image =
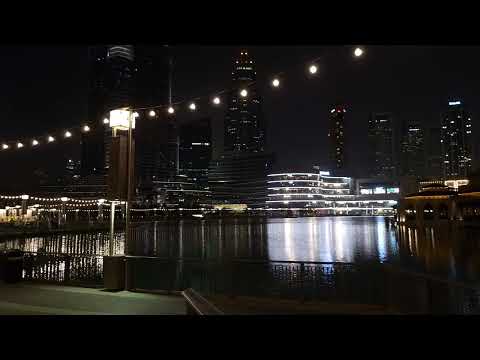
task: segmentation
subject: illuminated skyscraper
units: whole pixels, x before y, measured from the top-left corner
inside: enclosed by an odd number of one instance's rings
[[[466,176],[470,171],[472,164],[472,149],[471,120],[470,116],[466,111],[461,101],[450,101],[447,112],[441,117],[441,143],[443,162],[443,174],[445,178],[461,176]]]
[[[254,62],[247,51],[242,51],[239,58],[235,61],[232,73],[233,89],[229,95],[228,108],[224,124],[225,132],[224,147],[225,151],[244,152],[260,152],[265,150],[265,123],[261,108],[261,100],[256,89],[256,84],[252,84],[256,79],[256,74]]]
[[[345,120],[345,115],[346,109],[342,106],[338,105],[331,109],[330,114],[330,120],[329,131],[328,135],[330,142],[330,154],[331,170],[336,171],[345,169],[346,162],[345,155],[345,128],[344,124]]]
[[[261,100],[255,86],[256,74],[253,60],[249,56],[246,50],[240,52],[240,58],[235,61],[232,76],[233,83],[232,90],[229,95],[228,106],[224,124],[225,131],[224,144],[224,151],[218,158],[211,161],[208,176],[208,183],[212,192],[213,203],[228,204],[246,204],[250,207],[264,207],[266,203],[267,191],[267,176],[274,159],[273,154],[265,153],[266,141],[265,134],[266,126],[261,107]]]

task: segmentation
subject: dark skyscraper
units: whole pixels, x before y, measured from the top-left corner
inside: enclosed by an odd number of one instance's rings
[[[102,120],[109,115],[110,110],[131,105],[134,70],[134,50],[132,45],[100,45],[89,47],[89,84],[88,111],[89,121],[93,124],[90,133],[82,135],[81,168],[82,177],[94,174],[104,174],[108,168],[110,157],[110,143],[111,131],[108,125],[103,124]]]
[[[423,177],[425,172],[425,147],[424,130],[421,124],[417,121],[407,121],[402,123],[402,132],[401,155],[400,163],[401,169],[401,175]]]
[[[212,137],[211,118],[205,117],[182,125],[180,129],[179,170],[180,174],[184,175],[203,186],[207,186],[208,180],[208,170],[212,155]]]
[[[443,174],[445,178],[461,176],[466,176],[470,172],[472,164],[472,150],[471,119],[469,115],[466,111],[461,101],[450,101],[447,112],[442,116],[441,123],[441,143],[443,162]]]
[[[261,100],[256,89],[256,84],[252,84],[256,79],[256,73],[254,63],[247,51],[242,51],[239,58],[235,61],[232,74],[232,78],[233,82],[232,87],[233,89],[229,95],[228,106],[228,111],[226,115],[224,124],[225,134],[224,147],[225,151],[246,152],[260,152],[265,150],[265,122],[261,108]]]
[[[168,48],[164,46],[132,45],[105,45],[89,47],[90,90],[89,95],[89,119],[95,125],[88,134],[82,136],[82,176],[105,173],[109,166],[110,160],[110,148],[111,130],[108,124],[104,125],[101,120],[109,117],[109,111],[117,108],[129,106],[140,108],[164,104],[168,104],[168,78],[169,74],[168,61]],[[148,114],[142,113],[142,117],[138,119],[134,133],[136,145],[136,171],[137,183],[141,185],[146,182],[150,182],[154,177],[161,177],[166,171],[168,159],[168,136],[161,136],[167,134],[167,122],[165,114],[157,112],[151,119]]]
[[[150,184],[153,179],[160,179],[167,176],[168,158],[168,139],[169,129],[168,124],[172,121],[172,117],[167,115],[163,109],[155,111],[154,117],[144,112],[136,125],[135,133],[136,147],[136,171],[137,183],[141,186]],[[157,105],[168,104],[169,86],[169,80],[168,47],[164,46],[135,45],[135,85],[133,99],[133,105],[137,108],[146,108]]]
[[[373,156],[373,160],[371,172],[371,176],[389,178],[396,176],[395,156],[394,125],[392,115],[391,113],[372,113],[369,122],[368,137]]]
[[[336,105],[330,112],[330,120],[329,131],[328,135],[330,142],[330,154],[331,171],[338,171],[342,172],[345,168],[346,164],[345,153],[345,115],[346,109],[342,106]]]
[[[441,142],[441,135],[440,128],[429,128],[426,134],[426,162],[425,175],[429,177],[438,178],[443,177],[443,162]]]

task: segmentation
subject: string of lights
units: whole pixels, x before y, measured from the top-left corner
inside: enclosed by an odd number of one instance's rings
[[[39,197],[27,195],[0,195],[0,200],[26,200],[42,202],[51,203],[63,203],[67,206],[82,206],[101,205],[108,206],[112,201],[104,199],[91,199],[87,200],[81,199],[77,199],[65,197],[59,197],[51,198]],[[125,201],[113,201],[117,204],[125,204]]]
[[[181,109],[182,105],[187,104],[187,110],[191,112],[199,110],[198,103],[203,99],[209,99],[209,103],[215,107],[221,106],[223,101],[222,95],[236,90],[242,98],[248,97],[250,87],[257,83],[257,81],[251,81],[243,86],[241,89],[227,88],[213,92],[205,96],[199,96],[185,100],[180,100],[166,104],[154,105],[147,107],[131,108],[130,110],[134,118],[140,117],[140,112],[145,112],[146,117],[153,118],[157,116],[159,111],[164,110],[168,115],[172,115],[176,112]],[[0,141],[0,151],[6,151],[15,149],[19,150],[25,148],[35,148],[41,145],[46,145],[55,143],[61,140],[68,140],[73,138],[79,134],[88,134],[95,124],[89,122],[85,122],[77,127],[73,127],[64,130],[52,132],[42,136],[20,140]],[[280,72],[271,76],[269,86],[274,89],[279,89],[285,76],[285,72]],[[318,73],[319,69],[318,61],[323,57],[318,57],[308,62],[308,72],[311,78]],[[365,53],[364,49],[360,47],[356,47],[353,51],[354,57],[362,57]],[[109,125],[110,119],[105,117],[101,122],[104,126]]]

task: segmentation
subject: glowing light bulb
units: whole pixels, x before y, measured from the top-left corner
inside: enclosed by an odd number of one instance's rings
[[[167,111],[168,111],[169,114],[173,114],[175,112],[174,108],[170,106]]]
[[[20,142],[18,143],[17,144],[17,148],[23,148],[24,145]]]
[[[90,127],[87,125],[86,124],[83,128],[84,133],[85,132],[89,132],[90,131]]]
[[[280,83],[279,79],[275,78],[272,82],[272,86],[275,87],[279,87]]]
[[[67,131],[65,133],[65,138],[70,138],[72,136],[71,132]]]
[[[213,102],[215,105],[219,105],[220,103],[221,102],[219,97],[215,97],[213,100]]]
[[[357,58],[358,57],[362,56],[364,52],[363,49],[362,49],[358,47],[354,50],[354,54]]]
[[[311,65],[309,68],[309,72],[312,74],[316,74],[318,70],[317,66],[315,65]]]
[[[152,110],[149,112],[149,116],[151,117],[154,117],[156,114],[154,110]]]
[[[34,139],[33,141],[32,139],[32,146],[36,146],[40,143],[38,141]]]
[[[249,92],[245,89],[243,89],[242,91],[241,89],[240,95],[243,97],[247,97],[248,93]]]
[[[3,144],[2,147],[3,150],[5,150],[9,148],[9,145],[5,144]]]
[[[48,140],[49,143],[55,141],[54,137],[50,136],[49,135]]]
[[[103,120],[103,124],[109,124],[109,119],[108,118],[104,118]]]
[[[195,103],[191,103],[189,106],[189,109],[193,111],[196,110],[196,106]]]

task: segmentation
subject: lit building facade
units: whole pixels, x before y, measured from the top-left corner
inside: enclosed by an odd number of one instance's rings
[[[242,152],[261,152],[265,150],[265,134],[266,126],[261,107],[261,100],[255,85],[251,85],[256,79],[256,73],[253,59],[249,56],[247,51],[242,51],[239,58],[234,63],[232,74],[232,90],[229,95],[228,104],[228,109],[225,117],[224,126],[225,131],[224,144],[225,151]]]
[[[466,111],[461,101],[450,101],[448,111],[442,116],[441,123],[441,145],[443,161],[443,176],[446,178],[467,176],[471,170],[472,164],[472,132],[470,115]]]
[[[196,182],[184,175],[179,175],[175,177],[166,180],[156,181],[158,180],[153,181],[154,201],[154,205],[162,208],[171,209],[181,209],[185,208],[192,209],[198,209],[210,206],[211,202],[211,192],[200,185]]]
[[[346,109],[342,106],[339,105],[330,110],[330,123],[328,136],[330,141],[330,162],[333,170],[344,170],[346,164],[345,153],[345,117]]]
[[[318,173],[281,173],[268,175],[268,192],[267,209],[272,210],[314,210],[316,214],[327,215],[390,215],[394,213],[394,208],[398,199],[399,187],[375,186],[367,185],[360,187],[354,178],[346,177],[330,176],[330,172],[320,172]]]
[[[371,176],[377,177],[390,178],[396,176],[395,144],[394,137],[395,136],[393,118],[391,113],[372,113],[369,122],[368,136],[373,160],[371,172]]]

